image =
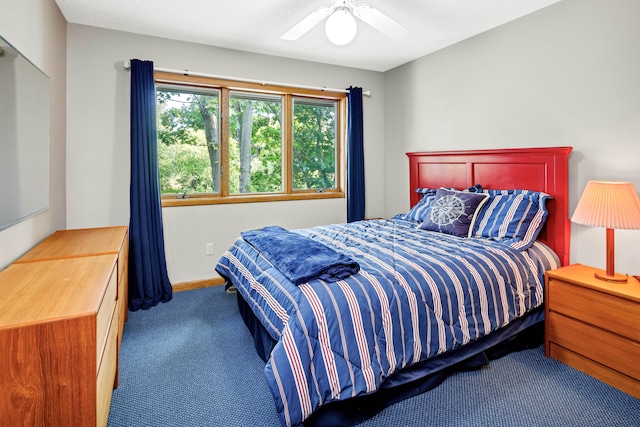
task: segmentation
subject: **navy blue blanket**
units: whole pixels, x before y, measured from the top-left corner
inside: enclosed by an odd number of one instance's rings
[[[241,237],[263,254],[266,259],[295,285],[306,283],[314,279],[321,279],[328,282],[336,282],[358,272],[360,268],[359,264],[347,256],[337,252],[321,243],[278,226],[269,226],[261,229],[242,232]]]

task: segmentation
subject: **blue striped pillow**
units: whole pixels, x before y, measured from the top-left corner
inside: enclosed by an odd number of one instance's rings
[[[509,245],[515,249],[522,250],[529,248],[536,239],[545,222],[548,215],[545,204],[547,199],[552,198],[548,194],[526,190],[484,190],[490,197],[479,214],[471,237],[485,238],[500,241]]]
[[[422,198],[417,204],[413,206],[403,219],[422,223],[426,217],[436,196],[437,189],[425,187],[420,187],[415,190],[415,192],[424,194]],[[477,184],[462,191],[476,193],[482,192],[482,187]],[[452,188],[448,188],[451,190],[456,190]]]
[[[423,221],[435,198],[437,190],[428,188],[419,188],[415,191],[423,194],[422,199],[415,205],[414,205],[406,215],[404,219],[411,221],[419,222]]]

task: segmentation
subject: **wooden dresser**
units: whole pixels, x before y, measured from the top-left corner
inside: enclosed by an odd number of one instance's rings
[[[0,273],[0,380],[0,425],[19,425],[106,426],[113,387],[117,387],[117,372],[119,345],[127,311],[127,274],[128,240],[127,227],[109,227],[105,228],[57,231]]]
[[[594,278],[594,268],[575,264],[546,272],[545,298],[546,316],[545,352],[547,356],[552,357],[603,381],[640,399],[640,282],[630,276],[628,283],[610,283]]]

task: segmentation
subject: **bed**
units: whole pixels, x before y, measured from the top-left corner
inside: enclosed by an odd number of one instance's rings
[[[282,425],[352,425],[367,419],[388,405],[437,386],[452,370],[476,368],[487,364],[490,359],[517,349],[541,344],[544,271],[568,263],[570,243],[567,176],[570,147],[408,153],[411,209],[393,218],[330,225],[290,231],[272,228],[247,232],[224,254],[215,268],[230,288],[237,290],[239,309],[253,336],[257,352],[265,361],[265,378],[271,390]],[[311,268],[314,260],[299,257],[319,246],[329,248],[340,258],[339,266],[352,268],[334,275],[294,276],[301,264]],[[285,262],[274,258],[285,248],[295,248],[299,241],[302,249],[284,254]],[[259,246],[267,237],[281,239],[279,244]]]

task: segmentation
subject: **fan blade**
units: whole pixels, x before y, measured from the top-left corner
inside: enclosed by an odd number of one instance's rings
[[[287,40],[297,40],[303,35],[331,14],[334,10],[334,6],[327,7],[322,7],[315,10],[279,38]]]
[[[391,38],[396,39],[401,39],[412,34],[410,31],[374,7],[367,5],[363,5],[354,7],[353,14],[360,19],[382,33]]]

